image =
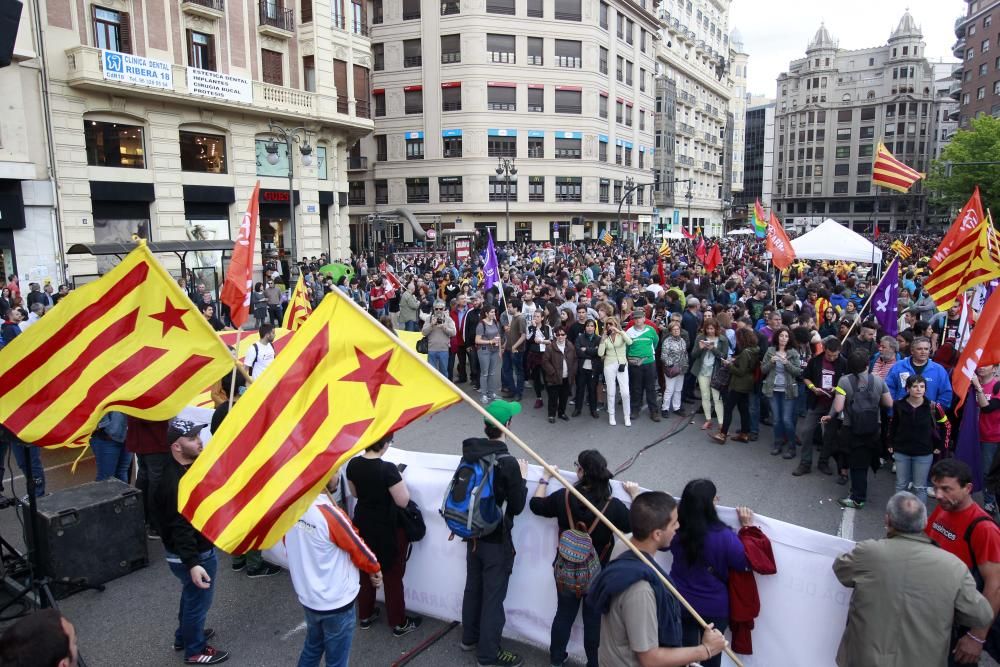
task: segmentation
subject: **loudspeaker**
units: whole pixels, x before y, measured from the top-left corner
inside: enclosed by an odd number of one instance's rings
[[[52,579],[56,596],[63,592],[60,583],[72,586],[74,582],[94,586],[100,585],[148,565],[148,557],[141,492],[116,478],[57,491],[37,500],[38,511],[35,526],[35,536],[38,552],[38,561],[42,574]]]
[[[18,0],[0,0],[0,67],[5,67],[11,64],[20,19],[22,11],[22,3]]]

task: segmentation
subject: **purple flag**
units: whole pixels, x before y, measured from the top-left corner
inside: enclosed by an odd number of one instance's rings
[[[488,242],[484,267],[484,272],[485,286],[486,290],[490,289],[496,284],[500,282],[498,261],[491,232],[488,228]]]
[[[955,457],[969,465],[972,470],[973,492],[981,490],[983,486],[983,475],[979,431],[979,421],[980,409],[973,390],[969,390],[973,395],[965,401],[956,444]]]
[[[894,336],[898,335],[898,312],[899,270],[898,257],[890,265],[883,276],[876,290],[872,300],[873,314],[887,335]]]

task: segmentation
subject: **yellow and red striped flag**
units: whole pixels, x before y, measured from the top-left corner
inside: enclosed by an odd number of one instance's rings
[[[286,349],[233,407],[205,450],[180,481],[178,508],[197,530],[230,554],[268,547],[280,539],[309,506],[331,475],[358,451],[419,418],[458,402],[461,397],[436,372],[401,349],[398,340],[339,291],[334,289],[292,337]]]
[[[939,312],[948,310],[962,292],[983,282],[1000,277],[1000,246],[991,218],[988,214],[972,231],[968,236],[959,242],[931,273],[924,286],[933,299]]]
[[[282,327],[291,331],[295,331],[301,327],[312,312],[312,305],[308,298],[302,274],[300,273],[284,315]]]
[[[57,306],[0,351],[0,422],[21,440],[41,446],[84,444],[106,411],[114,410],[145,419],[158,421],[173,418],[203,389],[231,371],[234,361],[226,346],[142,241],[123,261],[100,279],[68,294]]]
[[[908,259],[912,254],[912,249],[901,240],[897,239],[892,242],[890,249],[896,252],[902,260]]]
[[[671,250],[666,240],[663,240],[659,248],[658,253],[659,257],[663,258],[667,258],[671,257]]]
[[[895,158],[888,150],[883,143],[879,142],[877,151],[874,161],[872,179],[874,185],[884,187],[901,192],[907,192],[915,182],[926,177],[923,173],[916,171]]]

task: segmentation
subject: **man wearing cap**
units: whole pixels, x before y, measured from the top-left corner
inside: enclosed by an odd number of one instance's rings
[[[471,438],[464,440],[462,458],[468,462],[474,462],[490,455],[497,457],[494,475],[494,498],[499,507],[507,506],[504,518],[494,532],[467,542],[467,568],[462,610],[462,631],[461,648],[465,651],[476,651],[479,666],[517,667],[524,663],[521,657],[499,646],[505,622],[503,605],[515,555],[512,539],[513,517],[521,513],[525,507],[527,495],[526,481],[527,461],[514,459],[508,451],[502,430],[488,419],[484,427],[486,438]],[[484,409],[499,423],[509,426],[513,416],[521,412],[522,404],[495,399]]]
[[[179,618],[179,627],[175,630],[174,650],[184,650],[185,664],[218,664],[228,659],[229,652],[208,645],[206,640],[214,635],[214,631],[203,626],[212,603],[217,565],[217,557],[212,543],[197,531],[178,510],[178,487],[182,476],[201,453],[203,445],[199,434],[206,425],[176,418],[169,422],[167,429],[167,441],[170,447],[170,454],[151,492],[154,500],[151,504],[164,546],[166,559],[171,571],[182,583]]]
[[[640,410],[643,397],[645,395],[651,419],[656,422],[662,421],[656,394],[657,377],[655,359],[655,352],[659,339],[657,332],[646,323],[645,309],[635,309],[632,314],[632,326],[624,333],[633,340],[626,350],[629,368],[629,380],[631,400],[631,419],[636,418]]]

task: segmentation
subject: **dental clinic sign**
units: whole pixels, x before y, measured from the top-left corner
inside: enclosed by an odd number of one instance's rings
[[[252,82],[249,78],[206,70],[188,66],[187,73],[188,93],[223,100],[252,104],[253,100]]]
[[[105,79],[134,85],[173,90],[172,68],[171,63],[114,51],[102,50],[102,64],[103,74]]]

